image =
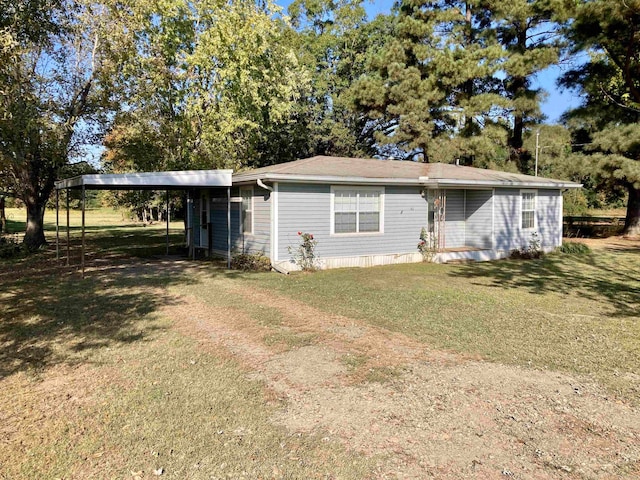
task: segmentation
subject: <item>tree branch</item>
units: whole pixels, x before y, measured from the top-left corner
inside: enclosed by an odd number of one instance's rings
[[[598,85],[601,92],[607,98],[613,103],[619,107],[629,110],[635,113],[640,113],[640,109],[637,109],[624,104],[618,101],[608,92],[606,90],[601,83]]]

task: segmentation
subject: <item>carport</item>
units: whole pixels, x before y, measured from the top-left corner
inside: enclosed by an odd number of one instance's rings
[[[232,170],[192,170],[185,171],[150,172],[115,174],[92,174],[82,175],[55,182],[56,196],[56,259],[60,258],[59,198],[60,190],[66,190],[66,243],[67,247],[66,258],[67,266],[70,261],[69,189],[81,190],[82,225],[81,260],[81,268],[83,278],[85,269],[85,225],[86,203],[86,190],[146,190],[165,191],[167,213],[166,226],[166,249],[167,255],[169,250],[169,190],[182,190],[187,192],[188,202],[187,214],[190,214],[189,205],[191,201],[190,191],[196,189],[226,189],[227,207],[227,267],[231,265],[231,202]],[[195,250],[193,233],[187,237],[189,246]]]

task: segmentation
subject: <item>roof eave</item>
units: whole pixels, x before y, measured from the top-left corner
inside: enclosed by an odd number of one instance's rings
[[[347,184],[370,185],[406,185],[419,186],[421,184],[418,178],[394,178],[386,177],[382,178],[370,177],[339,176],[325,175],[311,175],[289,174],[264,172],[255,174],[239,174],[234,176],[233,181],[234,184],[253,182],[259,179],[274,182],[307,183],[314,184]]]
[[[502,187],[509,188],[539,188],[560,189],[581,188],[582,184],[571,182],[555,182],[540,180],[533,181],[479,180],[438,179],[432,179],[425,177],[420,177],[421,185],[433,188],[450,188],[454,187],[459,188],[463,187],[474,188],[498,188]]]
[[[224,170],[202,170],[159,172],[147,172],[116,174],[87,174],[60,180],[55,183],[55,189],[70,189],[83,187],[90,190],[108,189],[113,190],[162,190],[167,189],[172,190],[213,187],[227,187],[232,185],[232,170],[226,169]]]

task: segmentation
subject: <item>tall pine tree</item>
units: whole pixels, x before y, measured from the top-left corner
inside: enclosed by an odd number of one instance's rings
[[[467,164],[489,164],[506,152],[505,128],[496,111],[510,107],[510,102],[498,94],[498,81],[494,76],[500,68],[502,49],[491,27],[491,16],[480,0],[459,1],[455,0],[426,1],[422,0],[405,0],[400,5],[394,39],[385,46],[371,62],[372,72],[360,78],[354,87],[356,107],[362,111],[371,119],[383,119],[388,127],[378,133],[377,140],[382,144],[395,144],[403,149],[406,158],[450,162],[458,159]]]
[[[601,187],[614,188],[624,188],[628,194],[627,210],[624,231],[628,235],[640,235],[640,0],[583,0],[578,7],[575,20],[568,33],[576,51],[591,50],[591,60],[583,66],[566,74],[562,80],[563,85],[580,89],[584,93],[585,104],[566,115],[574,129],[578,143],[586,143],[585,151],[590,154],[594,175],[599,181]]]
[[[508,143],[510,159],[516,162],[519,170],[526,173],[530,171],[529,161],[532,156],[529,150],[524,147],[524,135],[527,128],[540,122],[542,118],[540,107],[543,91],[539,88],[532,88],[532,77],[548,67],[557,63],[566,44],[563,32],[563,27],[567,21],[575,3],[570,0],[486,0],[485,7],[491,11],[498,39],[504,50],[504,61],[501,67],[504,73],[503,88],[503,95],[512,102],[508,115],[511,117]]]

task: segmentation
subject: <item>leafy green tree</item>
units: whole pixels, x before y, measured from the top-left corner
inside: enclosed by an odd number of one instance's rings
[[[392,17],[381,15],[368,22],[362,0],[295,0],[288,9],[297,32],[293,40],[298,44],[298,50],[302,65],[307,69],[312,84],[307,96],[302,99],[299,109],[303,135],[306,148],[302,155],[308,156],[317,154],[326,155],[360,156],[370,154],[373,141],[371,133],[372,127],[363,116],[353,110],[350,86],[361,75],[366,72],[368,54],[381,46],[390,38]]]
[[[239,169],[247,166],[249,159],[260,157],[260,146],[268,143],[269,134],[279,127],[287,125],[302,91],[306,88],[307,80],[293,51],[285,40],[289,27],[277,14],[279,9],[269,2],[207,0],[195,2],[187,0],[166,0],[162,2],[143,1],[131,3],[123,15],[130,31],[129,45],[116,92],[123,100],[124,108],[117,116],[113,127],[121,154],[131,153],[132,169],[172,169],[228,167]]]
[[[631,235],[640,235],[640,118],[640,0],[590,0],[580,2],[569,35],[575,51],[590,50],[591,60],[581,67],[567,73],[562,80],[563,86],[580,89],[583,93],[585,100],[582,106],[568,113],[565,120],[573,127],[576,143],[585,144],[584,151],[590,155],[590,164],[599,186],[611,190],[622,188],[627,191],[628,199],[624,233]]]
[[[99,120],[105,100],[97,85],[99,77],[107,74],[109,63],[103,61],[105,52],[108,48],[107,35],[113,26],[112,10],[106,5],[74,0],[65,1],[47,0],[29,0],[24,2],[3,1],[0,10],[0,117],[0,170],[6,174],[12,191],[25,203],[27,214],[24,242],[31,250],[46,244],[43,227],[45,208],[60,168],[81,151],[82,145],[90,141],[90,125]]]

